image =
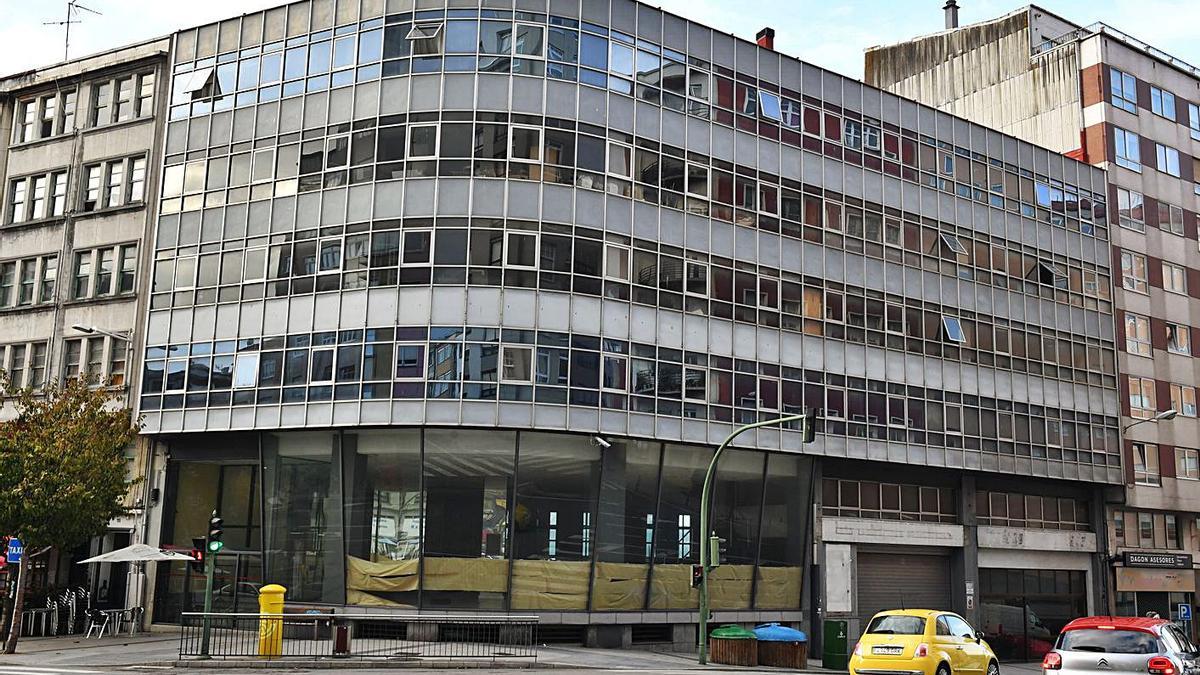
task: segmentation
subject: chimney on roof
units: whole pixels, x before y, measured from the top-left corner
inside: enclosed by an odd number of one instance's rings
[[[774,46],[775,30],[770,27],[765,27],[756,34],[756,41],[759,46],[772,50],[774,50]]]
[[[958,13],[959,9],[956,0],[947,0],[943,8],[945,16],[945,29],[955,29],[959,27],[959,20]]]

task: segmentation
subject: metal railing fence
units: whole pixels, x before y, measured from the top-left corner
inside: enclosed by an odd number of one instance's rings
[[[184,612],[181,617],[180,660],[201,656],[203,628],[206,618],[210,626],[208,655],[216,659],[242,658],[301,659],[347,658],[352,659],[384,659],[418,661],[536,661],[538,618],[530,616],[434,616],[367,614],[297,613],[277,615],[250,613]]]

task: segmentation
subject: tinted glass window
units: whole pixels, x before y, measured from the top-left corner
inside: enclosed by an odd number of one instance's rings
[[[509,55],[512,50],[512,36],[513,24],[507,22],[483,21],[480,26],[480,32],[478,41],[480,53],[488,54]]]
[[[634,49],[618,43],[611,43],[611,71],[628,76],[634,75]]]
[[[1150,654],[1158,652],[1157,640],[1153,635],[1140,631],[1089,629],[1076,629],[1064,632],[1060,637],[1058,648],[1063,650],[1129,654]]]
[[[395,160],[404,158],[405,127],[401,126],[386,127],[379,130],[379,149],[378,156],[381,161]]]
[[[477,24],[473,21],[452,21],[447,23],[445,49],[446,53],[475,53],[479,43],[477,32]]]
[[[547,56],[553,60],[577,63],[579,58],[579,36],[577,32],[565,29],[551,27],[549,33],[549,50]]]
[[[871,622],[866,632],[873,634],[919,635],[924,633],[926,620],[924,618],[902,615],[884,615],[875,617]]]
[[[581,35],[580,52],[580,64],[600,69],[607,69],[608,57],[608,43],[605,39],[585,33]]]

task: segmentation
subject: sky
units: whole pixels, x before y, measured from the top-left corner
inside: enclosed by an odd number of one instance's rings
[[[815,64],[861,79],[864,47],[892,43],[943,29],[942,0],[650,0],[649,4],[751,40],[759,29],[768,25],[776,29],[776,49]],[[77,57],[168,34],[177,30],[281,4],[284,0],[81,0],[81,4],[101,14],[79,11],[80,22],[71,26],[71,57]],[[1083,26],[1100,20],[1193,65],[1200,65],[1200,40],[1196,40],[1195,26],[1200,25],[1200,3],[1195,0],[1041,0],[1037,4]],[[62,61],[64,30],[62,25],[43,25],[64,20],[67,0],[0,0],[0,74],[10,74]],[[961,24],[995,18],[1021,6],[1018,0],[959,0]]]

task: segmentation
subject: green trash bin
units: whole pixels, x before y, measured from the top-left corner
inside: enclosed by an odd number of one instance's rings
[[[741,666],[758,666],[757,641],[755,634],[750,630],[734,625],[726,625],[711,631],[709,642],[710,659],[712,663]]]
[[[823,638],[822,665],[825,669],[838,670],[847,670],[849,658],[848,639],[848,622],[844,620],[825,620],[823,626]]]

